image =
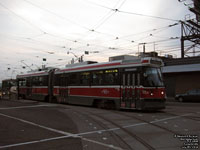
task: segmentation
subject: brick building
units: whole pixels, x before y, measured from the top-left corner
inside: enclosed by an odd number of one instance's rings
[[[188,58],[169,59],[163,58],[163,60],[165,65],[163,68],[164,81],[166,86],[167,94],[168,97],[173,97],[177,94],[184,93],[189,90],[192,89],[200,89],[200,57],[190,57]]]

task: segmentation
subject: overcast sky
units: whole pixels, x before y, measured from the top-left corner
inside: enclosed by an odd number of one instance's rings
[[[139,43],[146,43],[146,51],[156,51],[162,55],[170,54],[176,57],[180,57],[180,25],[178,20],[184,20],[186,15],[190,14],[191,19],[194,16],[183,3],[178,2],[178,0],[0,0],[0,53],[0,80],[10,78],[15,78],[16,74],[40,67],[43,63],[48,66],[61,67],[69,63],[72,58],[83,56],[84,60],[103,61],[108,61],[109,56],[128,54],[135,55],[139,52],[142,52],[142,45]],[[84,55],[84,51],[89,51],[89,55]],[[186,3],[190,3],[190,0],[186,0]],[[26,65],[25,69],[21,68]],[[45,57],[47,61],[43,61]]]

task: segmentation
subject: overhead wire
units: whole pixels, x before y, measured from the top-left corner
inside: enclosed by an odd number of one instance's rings
[[[147,17],[157,19],[166,20],[170,21],[179,22],[179,20],[169,18],[157,16],[149,15],[139,13],[124,11],[118,10],[114,10],[112,11],[116,11],[127,14],[140,16],[145,17]]]
[[[47,34],[53,37],[59,37],[55,35],[47,32],[42,29],[34,24],[28,20],[22,17],[7,7],[0,2],[0,5],[4,8],[6,9],[13,14],[19,18],[33,27],[43,33],[40,35]],[[66,38],[63,38],[64,39],[72,42],[74,41]],[[27,2],[29,1],[23,0]],[[35,5],[33,3],[30,4]],[[52,13],[54,12],[48,11]]]
[[[82,38],[83,39],[87,37],[91,34],[93,33],[97,33],[105,35],[112,36],[112,37],[115,36],[107,33],[103,33],[96,30],[99,28],[113,16],[116,12],[111,11],[113,10],[108,10],[110,11],[104,15],[93,28],[89,30],[86,34],[87,35]],[[121,0],[120,0],[113,6],[116,7],[121,8],[123,4],[124,4],[126,0],[123,0],[121,4],[120,3]]]
[[[107,17],[105,16],[101,19],[103,20],[100,20],[98,24],[94,27],[94,30],[96,30],[101,26],[109,19],[117,12],[111,10],[108,12],[114,12],[112,13],[108,16]],[[123,0],[121,4],[118,6],[117,6],[121,0],[119,0],[115,6],[113,7],[116,8],[116,6],[118,10],[119,9],[122,7],[126,0]]]
[[[83,26],[83,25],[69,19],[58,14],[54,12],[49,10],[49,9],[44,8],[38,5],[27,0],[22,0],[32,5],[33,6],[37,7],[38,8],[51,14],[61,19],[71,23],[84,29],[90,32],[93,32],[106,35],[113,36],[113,35],[106,33],[99,32],[93,29],[87,28],[89,27]]]
[[[27,23],[34,28],[38,30],[43,33],[47,33],[45,31],[31,22],[26,19],[25,19],[10,9],[0,2],[0,6],[7,10],[22,20]]]
[[[88,30],[90,29],[74,21],[72,21],[72,20],[62,16],[50,10],[40,6],[27,0],[22,0],[38,8],[51,14],[59,18],[71,23],[84,29]]]
[[[163,53],[169,53],[179,51],[181,50],[180,46],[178,47],[174,47],[166,49],[160,49],[156,50],[156,52]],[[137,54],[138,52],[137,50],[137,52],[123,53],[123,55],[133,54]],[[186,48],[190,46],[191,45],[185,45],[184,47]]]
[[[51,46],[53,48],[63,48],[63,46],[58,45],[54,45],[50,43],[43,42],[35,40],[32,38],[18,37],[17,36],[11,37],[11,35],[3,35],[4,38],[17,41],[28,43],[33,43],[31,44],[35,43],[39,43],[42,44],[46,46]],[[1,33],[0,35],[1,37]]]
[[[41,8],[39,9],[43,9],[44,8],[39,7],[41,6],[35,5],[36,4],[30,2],[26,0],[23,0],[35,6]],[[45,34],[49,34],[50,36],[59,37],[52,34],[47,33],[45,32],[39,28],[41,32],[42,31],[44,35]],[[45,10],[52,14],[56,15],[58,15],[52,12],[47,9],[45,9],[43,10]],[[27,22],[28,21],[23,18],[19,16],[21,18],[25,21]],[[122,5],[125,1],[126,0],[124,0],[122,4],[121,3],[120,8]],[[73,42],[73,40],[67,39],[68,40],[72,42]],[[16,13],[14,14],[18,16]],[[33,25],[32,22],[31,25]],[[9,10],[11,11],[10,8]],[[29,21],[29,23],[30,23],[30,22]],[[88,28],[87,27],[87,29],[88,29]],[[65,37],[65,39],[66,39],[66,38]]]
[[[106,9],[113,10],[111,11],[118,12],[127,14],[134,15],[143,17],[147,17],[157,19],[166,20],[171,21],[178,22],[181,20],[174,19],[163,17],[151,15],[147,15],[145,14],[132,12],[124,11],[119,9],[108,7],[104,5],[99,4],[94,2],[88,1],[90,0],[84,0],[90,2],[92,4],[103,8]]]
[[[108,15],[106,18],[99,23],[94,27],[97,27],[94,32],[103,34],[105,34],[97,31],[96,30],[96,29],[103,25],[111,16],[109,17]],[[39,27],[37,28],[42,30],[39,30],[42,32],[41,36],[45,35],[43,34],[49,35],[53,37],[61,38],[62,37],[49,33],[48,33],[43,30]],[[67,40],[71,42],[83,44],[81,41],[77,40],[68,39],[63,37],[63,39]],[[115,14],[116,12],[120,12],[120,10],[119,9],[121,8],[116,9],[113,9],[106,7],[111,10],[109,11],[114,13],[111,14]],[[109,49],[109,47],[104,46],[100,45],[90,44],[91,47],[92,45],[97,47],[101,47]],[[28,23],[30,21],[28,21],[22,17],[15,13],[13,14],[18,15],[16,16],[20,17],[25,21]],[[55,13],[48,10],[48,9],[45,11],[49,11],[49,13],[51,13],[55,15],[59,15]],[[109,50],[117,50],[121,49],[120,46],[119,48],[111,49]],[[29,3],[33,3],[32,2],[25,0],[23,0]],[[91,30],[90,29],[86,27],[85,29],[87,30]],[[33,27],[35,25],[30,22],[30,25],[31,23]],[[163,41],[154,41],[157,42],[165,42]],[[149,43],[146,44],[152,44],[153,42]],[[87,47],[87,45],[85,44],[87,43],[83,43],[86,45],[85,47]],[[158,17],[157,19],[162,19]],[[120,36],[119,39],[122,39]],[[125,1],[126,0],[122,1],[125,2]],[[41,9],[43,9],[42,6]],[[60,18],[64,19],[61,17],[60,17]],[[167,20],[167,18],[164,19]],[[115,37],[117,36],[112,36],[114,37]],[[136,44],[135,48],[137,46]],[[153,30],[155,31],[154,28]],[[148,37],[143,37],[146,38]],[[124,11],[123,13],[125,13]],[[139,15],[138,13],[137,15]],[[149,15],[148,17],[150,17]],[[111,36],[113,35],[109,35]],[[33,4],[34,6],[34,3]]]
[[[142,34],[149,33],[153,32],[153,34],[156,34],[161,32],[165,30],[175,26],[178,25],[179,25],[179,23],[175,23],[173,24],[172,24],[162,27],[152,29],[144,31],[139,33],[131,34],[121,37],[119,38],[124,38],[133,36],[137,36]]]
[[[115,37],[115,39],[105,41],[108,42],[116,40],[123,40],[127,43],[124,44],[120,44],[123,45],[129,45],[131,42],[131,46],[133,43],[137,43],[137,44],[141,42],[138,42],[149,37],[151,37],[151,36],[161,32],[165,30],[175,26],[179,24],[180,23],[173,23],[175,24],[170,24],[170,25],[158,28],[156,28],[152,29],[137,33],[133,34],[131,34],[119,37]],[[134,36],[138,36],[142,34],[148,33],[152,33],[153,31],[153,34],[150,34],[144,37],[137,39],[133,39],[129,40],[130,38],[130,37]],[[129,44],[126,42],[130,42]]]

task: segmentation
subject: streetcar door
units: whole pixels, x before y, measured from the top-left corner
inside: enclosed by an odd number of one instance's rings
[[[134,72],[126,72],[122,73],[122,91],[121,104],[121,108],[135,108],[135,76]]]
[[[32,80],[32,77],[28,77],[30,78],[26,78],[27,94],[26,92],[26,96],[29,98],[33,97],[32,96],[32,82],[31,84]]]

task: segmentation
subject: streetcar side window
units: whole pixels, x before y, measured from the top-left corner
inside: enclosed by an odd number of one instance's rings
[[[19,81],[19,86],[26,86],[26,82],[25,78],[21,79]]]
[[[104,79],[104,84],[107,85],[117,85],[119,82],[118,74],[118,70],[116,69],[112,69],[114,70],[105,70]]]
[[[33,77],[32,80],[32,84],[33,86],[37,86],[38,84],[38,77]]]
[[[90,72],[84,72],[80,73],[80,85],[89,86],[90,80]]]
[[[97,72],[93,72],[92,75],[92,82],[91,80],[92,84],[93,85],[103,85],[103,71],[95,71]]]
[[[32,78],[31,77],[27,77],[26,80],[26,86],[30,86],[29,87],[32,85]]]
[[[48,76],[46,75],[47,76],[43,76],[42,81],[42,85],[44,86],[48,86]]]
[[[38,78],[38,85],[41,86],[43,85],[43,77],[41,76],[39,77]]]
[[[31,83],[31,78],[27,78],[26,83],[27,81],[26,85],[27,83],[27,86],[32,86],[30,85],[35,86],[47,86],[48,84],[48,76],[34,76],[36,77],[32,77],[32,81]]]
[[[79,85],[79,73],[72,73],[70,74],[69,75],[69,79],[68,84],[71,85],[75,85],[75,86]]]

